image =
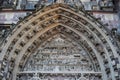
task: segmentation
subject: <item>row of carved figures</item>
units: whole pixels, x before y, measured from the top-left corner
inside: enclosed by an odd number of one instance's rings
[[[31,76],[29,75],[25,76],[27,75],[22,76],[18,76],[17,79],[18,80],[101,80],[101,75],[99,74],[98,76],[92,75],[83,76],[73,75],[68,75],[70,76],[61,74],[51,75],[46,74],[48,75],[39,76],[36,74],[32,75]]]

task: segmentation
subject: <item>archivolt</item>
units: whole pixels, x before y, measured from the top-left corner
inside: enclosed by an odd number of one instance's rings
[[[70,36],[72,36],[86,48],[87,48],[90,55],[95,59],[96,57],[97,61],[98,59],[99,65],[103,74],[103,80],[108,80],[109,76],[106,75],[110,75],[112,76],[111,79],[113,80],[117,80],[118,78],[115,74],[116,70],[119,70],[116,68],[117,64],[112,64],[112,60],[113,62],[118,56],[116,49],[116,48],[112,43],[110,39],[111,38],[110,36],[104,28],[99,22],[94,20],[93,18],[88,15],[86,15],[83,11],[75,12],[75,10],[65,5],[57,4],[45,8],[42,10],[40,10],[28,17],[18,24],[15,29],[12,33],[7,39],[7,43],[5,43],[2,49],[2,51],[0,55],[2,61],[10,63],[9,64],[9,68],[7,67],[8,65],[2,65],[6,67],[2,69],[6,71],[6,73],[13,73],[13,79],[11,80],[15,80],[16,79],[16,75],[19,70],[19,66],[23,66],[25,65],[21,65],[24,63],[25,57],[30,57],[27,55],[29,55],[33,52],[30,50],[36,50],[43,40],[46,40],[46,37],[58,33],[56,32],[67,34]],[[107,64],[107,68],[106,66]]]

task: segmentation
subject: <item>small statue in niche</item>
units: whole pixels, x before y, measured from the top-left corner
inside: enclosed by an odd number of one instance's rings
[[[39,0],[38,3],[33,7],[38,8],[43,8],[45,6],[48,1],[49,0]]]
[[[3,5],[2,6],[6,8],[10,8],[14,6],[14,4],[12,0],[4,0],[3,3]]]
[[[27,0],[21,0],[21,1],[20,5],[21,9],[25,9],[26,8]]]
[[[8,0],[4,0],[3,2],[3,6],[7,6],[9,2]]]
[[[0,31],[0,37],[5,37],[6,33],[7,35],[7,31],[8,30],[4,29]]]

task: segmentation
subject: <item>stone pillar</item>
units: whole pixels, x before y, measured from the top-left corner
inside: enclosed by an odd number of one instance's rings
[[[120,21],[120,0],[118,0],[118,10],[117,8],[119,19],[119,23]],[[119,27],[118,29],[118,33],[120,33],[120,29]],[[119,26],[120,27],[120,23]]]

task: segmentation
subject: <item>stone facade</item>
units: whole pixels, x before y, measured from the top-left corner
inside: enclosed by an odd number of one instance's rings
[[[120,78],[120,52],[119,41],[117,41],[116,34],[117,28],[115,27],[111,28],[112,32],[107,28],[108,24],[104,24],[100,19],[101,18],[96,18],[85,10],[84,6],[81,2],[80,0],[75,0],[78,2],[74,2],[74,0],[70,0],[66,3],[65,0],[54,0],[52,3],[48,4],[46,0],[41,0],[43,1],[42,5],[44,5],[44,7],[38,6],[38,7],[34,12],[25,14],[27,16],[19,18],[19,22],[13,24],[8,28],[7,27],[4,31],[2,28],[2,32],[1,35],[5,35],[7,36],[1,36],[0,55],[0,80],[119,80]],[[10,30],[8,32],[4,32],[7,28],[8,29]],[[12,19],[11,15],[9,17]]]

